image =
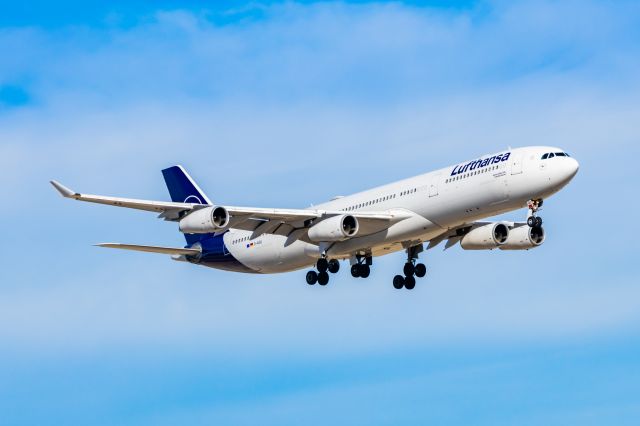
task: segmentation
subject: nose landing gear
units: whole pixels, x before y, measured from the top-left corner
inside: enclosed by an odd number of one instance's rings
[[[543,223],[542,217],[537,216],[538,210],[542,207],[543,203],[542,198],[537,200],[530,200],[527,204],[529,210],[528,214],[527,225],[532,228],[537,227],[541,227]]]
[[[410,247],[407,250],[408,259],[403,268],[404,276],[400,275],[396,275],[393,280],[393,285],[395,289],[405,288],[411,290],[415,288],[416,282],[415,277],[422,278],[426,275],[427,269],[425,265],[421,263],[416,263],[418,258],[418,254],[423,251],[423,247],[422,244]]]

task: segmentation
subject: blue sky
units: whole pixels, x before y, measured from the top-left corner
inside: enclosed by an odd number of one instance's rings
[[[635,424],[640,413],[640,296],[633,212],[638,210],[636,161],[640,152],[640,7],[634,2],[570,1],[379,3],[178,2],[117,2],[89,7],[73,2],[4,5],[0,20],[0,155],[3,237],[0,277],[0,424],[462,424]],[[548,240],[541,249],[525,253],[430,251],[424,259],[431,271],[413,292],[396,292],[389,282],[403,264],[401,253],[376,260],[370,279],[357,281],[342,272],[326,289],[304,285],[304,272],[270,276],[232,274],[173,262],[165,257],[97,249],[90,244],[109,241],[172,245],[183,244],[175,225],[156,220],[154,215],[62,200],[47,184],[53,177],[79,191],[153,199],[167,199],[160,169],[181,162],[215,201],[241,205],[300,207],[512,146],[559,145],[580,160],[581,172],[567,189],[544,204]],[[521,220],[524,210],[507,216]]]

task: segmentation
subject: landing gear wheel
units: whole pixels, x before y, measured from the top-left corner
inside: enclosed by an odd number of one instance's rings
[[[426,274],[427,270],[425,265],[421,263],[418,263],[420,264],[415,265],[415,275],[419,278],[423,278]]]
[[[334,259],[333,259],[328,262],[328,271],[333,274],[337,273],[338,272],[340,268],[340,264],[338,260]]]
[[[320,273],[325,272],[327,271],[329,264],[329,263],[326,258],[322,258],[318,259],[316,266],[318,270]]]
[[[364,264],[360,265],[359,266],[359,276],[362,278],[368,278],[370,274],[370,268],[368,265]]]
[[[308,271],[306,275],[306,280],[307,284],[312,285],[316,284],[316,283],[318,280],[318,274],[315,272],[317,271]]]
[[[543,222],[543,221],[541,217],[537,217],[535,218],[536,220],[535,227],[540,228],[542,226]]]
[[[415,272],[415,268],[413,264],[414,263],[407,262],[404,266],[403,271],[405,275],[405,276],[410,277],[408,276],[413,276]]]
[[[359,264],[354,264],[356,265],[352,265],[351,269],[351,273],[352,277],[356,278],[360,277],[360,271]]]
[[[530,216],[527,220],[527,225],[532,228],[536,226],[537,220],[537,218],[533,216]]]
[[[406,276],[404,280],[405,289],[406,288],[409,290],[411,290],[415,288],[416,281],[414,277],[412,276]]]
[[[320,272],[318,275],[318,283],[323,286],[327,285],[329,281],[329,275],[325,270],[324,272]]]
[[[405,284],[405,280],[403,276],[400,275],[396,275],[393,279],[393,285],[395,289],[399,289],[403,288]]]

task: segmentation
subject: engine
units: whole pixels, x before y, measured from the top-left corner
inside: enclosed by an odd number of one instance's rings
[[[200,209],[189,214],[179,221],[179,230],[184,233],[196,234],[217,232],[223,230],[229,225],[230,217],[227,210],[223,207],[217,207],[213,206]]]
[[[324,220],[311,227],[308,231],[309,239],[316,242],[321,242],[342,241],[355,236],[358,232],[359,226],[357,219],[353,216],[349,215],[342,215],[340,216],[334,216]]]
[[[504,244],[508,240],[510,232],[508,226],[503,223],[492,223],[475,228],[470,231],[461,239],[460,244],[463,249],[468,250],[481,250],[494,249]]]
[[[498,248],[502,250],[528,250],[540,246],[545,241],[545,233],[543,227],[537,227],[521,226],[511,230],[506,242]]]

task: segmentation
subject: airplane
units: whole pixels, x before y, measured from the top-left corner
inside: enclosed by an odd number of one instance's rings
[[[579,163],[560,148],[536,146],[512,149],[482,156],[448,167],[347,196],[338,196],[327,202],[305,209],[259,208],[224,205],[212,202],[181,165],[161,170],[172,201],[153,201],[85,194],[76,192],[55,181],[50,182],[62,196],[77,200],[160,213],[158,218],[177,223],[186,240],[185,247],[172,247],[111,243],[101,243],[96,246],[171,255],[174,260],[230,271],[266,274],[287,272],[309,268],[305,281],[310,285],[327,285],[330,275],[339,272],[341,261],[348,260],[353,278],[366,278],[370,275],[373,258],[403,250],[408,254],[401,273],[392,279],[394,288],[411,290],[427,272],[426,265],[418,262],[419,254],[445,241],[445,250],[459,243],[464,250],[529,250],[541,246],[546,237],[539,211],[544,201],[567,185],[578,172]],[[526,221],[486,221],[490,217],[527,207]]]

